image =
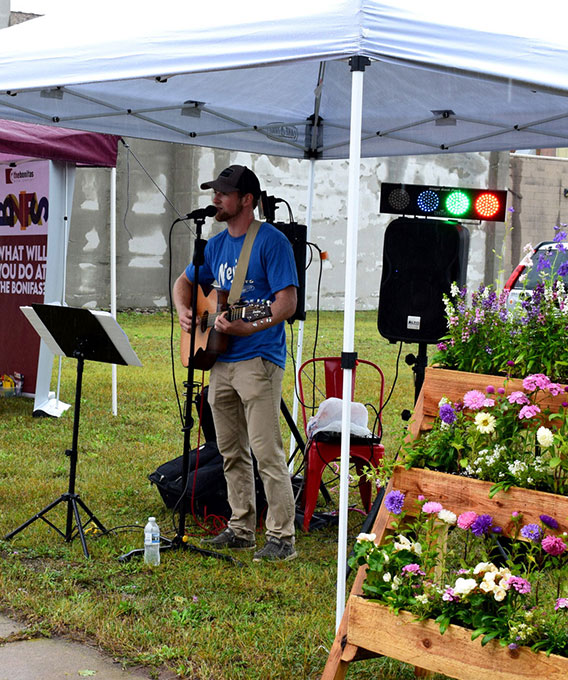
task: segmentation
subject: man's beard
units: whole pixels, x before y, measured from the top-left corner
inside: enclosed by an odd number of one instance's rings
[[[238,207],[232,212],[227,211],[220,208],[215,216],[215,220],[221,222],[225,222],[232,218],[234,218],[241,214],[243,210],[243,206],[240,201]]]

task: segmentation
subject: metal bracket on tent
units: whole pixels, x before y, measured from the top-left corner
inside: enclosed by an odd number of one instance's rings
[[[349,63],[352,71],[364,71],[366,67],[370,65],[371,63],[369,58],[358,55],[349,59]]]
[[[353,369],[356,367],[357,357],[357,352],[341,352],[341,369]]]

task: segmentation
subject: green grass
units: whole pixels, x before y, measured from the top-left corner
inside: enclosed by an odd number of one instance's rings
[[[181,678],[227,680],[259,680],[318,677],[324,667],[334,635],[336,572],[336,528],[297,535],[298,560],[276,565],[252,564],[250,553],[240,556],[241,566],[202,555],[190,549],[163,553],[161,566],[153,571],[137,558],[123,564],[116,558],[142,545],[142,529],[148,515],[155,515],[164,535],[174,536],[177,522],[146,477],[162,463],[179,456],[184,448],[181,422],[173,386],[169,346],[170,324],[168,315],[123,313],[118,317],[144,367],[118,367],[118,416],[111,415],[111,368],[95,362],[85,363],[78,451],[77,492],[108,529],[128,525],[103,536],[88,533],[87,541],[92,559],[85,560],[78,538],[68,544],[42,521],[36,521],[8,542],[0,542],[0,606],[26,620],[37,635],[65,634],[75,639],[88,639],[128,665],[143,664],[157,673],[167,667]],[[33,419],[31,399],[0,399],[0,535],[5,535],[68,489],[68,459],[64,452],[72,445],[73,408],[59,419]],[[355,347],[361,356],[379,363],[385,371],[387,393],[394,379],[398,346],[391,345],[378,335],[375,313],[357,313]],[[412,371],[402,360],[396,387],[383,415],[384,441],[388,454],[394,451],[404,426],[399,413],[413,405]],[[321,314],[317,356],[342,352],[343,315],[339,313]],[[354,663],[349,678],[413,678],[409,668],[386,659]],[[65,359],[60,398],[73,404],[77,362]],[[304,332],[304,359],[313,352],[315,315],[309,313]],[[188,515],[187,529],[192,547],[209,529]],[[364,515],[354,511],[349,513],[349,541],[359,532]],[[292,411],[292,361],[285,375],[284,398]],[[64,528],[65,503],[48,514],[50,520]],[[175,357],[178,380],[181,384],[186,374]],[[198,431],[194,428],[192,446],[196,444]],[[288,427],[283,422],[283,432],[289,441]],[[339,499],[333,491],[334,508]]]

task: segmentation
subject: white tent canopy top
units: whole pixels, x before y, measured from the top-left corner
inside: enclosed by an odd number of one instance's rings
[[[341,158],[348,157],[351,80],[348,60],[357,55],[371,60],[365,74],[361,155],[366,157],[568,146],[568,82],[565,7],[554,0],[544,0],[531,12],[509,0],[481,0],[465,7],[452,0],[436,0],[426,3],[415,0],[289,0],[284,3],[249,0],[246,4],[219,0],[211,7],[181,0],[98,1],[86,20],[82,3],[70,3],[64,10],[3,30],[0,48],[0,117],[5,118],[152,139],[292,157]],[[318,121],[317,131],[307,120]]]

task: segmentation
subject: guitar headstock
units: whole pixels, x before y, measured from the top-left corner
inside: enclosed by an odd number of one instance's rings
[[[243,318],[248,321],[255,321],[263,319],[272,316],[270,304],[265,301],[257,301],[253,303],[246,306],[245,311]]]

